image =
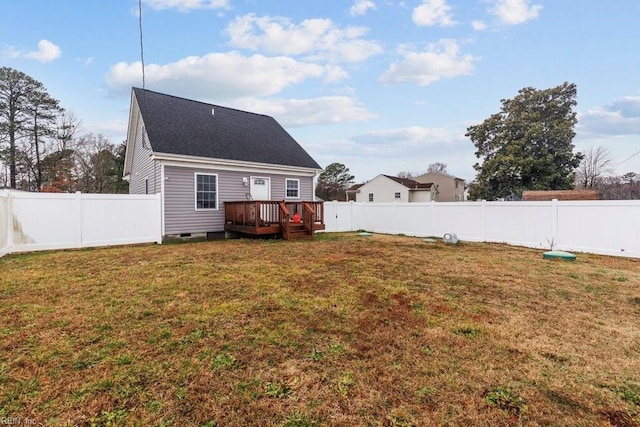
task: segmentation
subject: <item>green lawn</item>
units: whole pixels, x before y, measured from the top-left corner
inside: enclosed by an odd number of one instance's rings
[[[542,260],[542,251],[501,245],[464,243],[454,246],[398,236],[361,237],[351,234],[318,234],[315,241],[238,240],[9,255],[0,259],[0,416],[32,420],[45,425],[354,426],[507,425],[640,426],[640,260],[579,254],[576,262]]]

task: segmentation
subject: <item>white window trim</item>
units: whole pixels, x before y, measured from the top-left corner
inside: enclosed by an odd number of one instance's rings
[[[285,199],[300,199],[301,197],[300,179],[294,178],[285,178]],[[287,195],[288,189],[287,185],[289,181],[296,181],[297,183],[297,196],[289,196]]]
[[[368,193],[368,202],[374,202],[374,193]]]
[[[219,210],[219,183],[218,174],[214,174],[198,172],[194,172],[194,207],[195,211],[215,211]],[[197,205],[197,175],[216,176],[216,198],[215,202],[216,206],[215,208],[198,208]]]

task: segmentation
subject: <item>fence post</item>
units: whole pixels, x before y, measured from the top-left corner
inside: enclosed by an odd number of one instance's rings
[[[481,233],[482,241],[485,242],[487,241],[487,236],[486,229],[487,231],[486,222],[486,209],[487,205],[486,204],[486,200],[482,200],[481,203],[482,214],[481,219],[482,217],[481,225],[482,223],[482,228]]]
[[[14,218],[13,202],[12,191],[8,191],[7,210],[7,221],[5,225],[7,234],[7,253],[9,254],[13,252],[14,242],[14,234],[13,230]]]
[[[156,242],[158,244],[163,244],[164,222],[164,216],[162,199],[164,192],[160,193],[156,193],[157,204],[156,204],[158,209],[160,213],[159,217],[159,221],[158,234]],[[164,164],[162,169],[164,172]]]
[[[557,241],[558,235],[558,199],[552,199],[551,208],[551,239],[550,241],[553,246],[558,246],[559,242]]]
[[[75,244],[76,248],[82,247],[82,195],[80,191],[76,191],[74,196],[73,203],[73,210],[76,220]]]
[[[435,229],[435,223],[434,218],[435,214],[436,204],[435,200],[431,200],[429,204],[429,224],[428,229],[427,236],[436,236]]]
[[[354,202],[353,200],[349,202],[349,231],[354,231],[354,213],[353,215],[354,209]]]

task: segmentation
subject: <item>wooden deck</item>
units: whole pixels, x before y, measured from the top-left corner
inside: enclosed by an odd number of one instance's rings
[[[254,235],[273,235],[280,234],[286,239],[312,239],[316,230],[325,230],[324,217],[324,206],[322,202],[305,201],[295,202],[264,200],[238,201],[224,202],[225,216],[225,231]]]

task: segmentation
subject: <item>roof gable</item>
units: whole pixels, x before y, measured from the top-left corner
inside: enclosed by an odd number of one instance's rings
[[[133,96],[138,105],[153,152],[189,156],[222,159],[317,169],[322,168],[275,119],[269,116],[229,108],[137,88],[133,88]]]

